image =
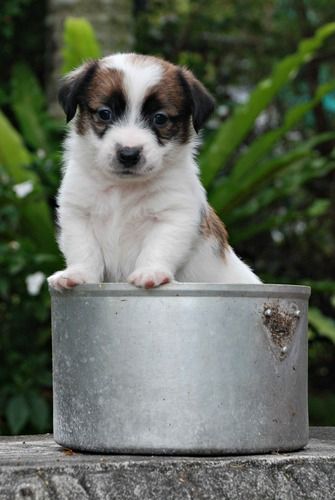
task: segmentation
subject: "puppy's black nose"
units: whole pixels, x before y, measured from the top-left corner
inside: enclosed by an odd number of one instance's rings
[[[119,162],[123,164],[124,166],[128,167],[133,166],[137,164],[140,158],[142,148],[140,147],[123,147],[118,150],[117,155]]]

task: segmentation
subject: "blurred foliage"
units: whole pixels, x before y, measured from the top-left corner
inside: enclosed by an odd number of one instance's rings
[[[82,63],[90,59],[96,59],[102,56],[102,52],[98,43],[91,25],[84,18],[73,18],[71,17],[66,19],[65,23],[64,36],[63,63],[62,72],[66,73],[77,67]]]
[[[249,89],[271,71],[274,62],[294,51],[302,38],[309,37],[321,26],[334,20],[334,11],[332,3],[327,0],[171,0],[147,0],[145,8],[138,13],[136,26],[137,32],[137,51],[145,53],[152,53],[166,58],[176,63],[188,65],[219,99],[226,97],[231,84],[238,85],[246,85]],[[332,40],[323,46],[321,60],[332,62],[334,51]],[[309,70],[306,66],[303,74],[306,76]]]
[[[21,205],[22,217],[25,223],[22,231],[26,233],[39,245],[40,249],[53,253],[57,252],[53,237],[54,231],[53,225],[49,208],[45,201],[44,188],[39,178],[33,170],[26,167],[31,161],[31,155],[25,147],[21,137],[18,133],[12,126],[4,115],[0,113],[0,162],[7,171],[13,181],[22,186],[33,191],[33,196],[22,196],[23,200],[20,204]],[[18,200],[20,199],[20,191],[19,193]]]
[[[12,111],[28,146],[35,149],[50,149],[51,145],[49,138],[50,127],[52,126],[46,108],[46,99],[36,77],[28,66],[21,62],[14,66],[10,83],[10,99]]]
[[[335,424],[334,381],[335,367],[335,243],[334,66],[334,24],[323,25],[332,20],[333,13],[329,1],[273,0],[153,0],[149,2],[138,2],[136,25],[137,51],[164,56],[177,63],[188,65],[217,97],[217,111],[205,132],[201,157],[202,176],[209,193],[209,198],[228,226],[231,242],[242,256],[249,261],[266,282],[308,284],[313,288],[310,313],[310,411],[312,424]],[[51,429],[51,376],[49,295],[43,278],[62,265],[56,248],[52,212],[60,175],[60,145],[62,126],[48,115],[42,75],[47,66],[24,63],[26,51],[18,30],[21,25],[23,35],[29,38],[24,22],[36,8],[30,0],[4,0],[0,12],[0,42],[4,41],[5,66],[0,88],[0,103],[4,105],[0,117],[0,261],[2,272],[0,278],[0,319],[2,326],[0,341],[0,433],[40,432]],[[71,18],[66,21],[64,39],[64,72],[101,53],[90,25],[82,19]],[[26,49],[43,56],[44,31],[33,31]],[[35,3],[44,11],[45,3],[39,0]],[[40,19],[37,15],[33,26],[39,27]]]
[[[24,428],[26,432],[44,432],[50,429],[51,377],[49,296],[45,282],[29,293],[26,280],[38,273],[48,274],[55,265],[54,255],[41,252],[39,245],[26,231],[27,220],[23,219],[25,199],[19,200],[13,189],[13,182],[3,168],[0,172],[1,179],[0,190],[0,263],[1,270],[0,285],[0,310],[1,332],[0,353],[1,357],[0,384],[1,433],[5,434],[21,432]]]
[[[37,74],[40,80],[44,81],[47,63],[44,52],[46,44],[49,43],[47,36],[46,22],[47,8],[47,0],[1,0],[0,5],[0,45],[1,49],[0,68],[1,81],[0,88],[0,106],[2,107],[8,104],[11,99],[9,84],[14,64],[18,61],[29,61],[30,68]]]
[[[50,302],[45,277],[62,264],[55,240],[55,229],[53,219],[54,197],[59,184],[60,162],[60,142],[64,127],[49,116],[44,91],[32,69],[20,60],[14,59],[15,63],[8,81],[1,82],[1,89],[7,96],[3,106],[6,114],[0,111],[0,316],[1,327],[0,348],[0,434],[27,432],[45,432],[51,429],[51,399]],[[20,3],[29,7],[29,1]]]

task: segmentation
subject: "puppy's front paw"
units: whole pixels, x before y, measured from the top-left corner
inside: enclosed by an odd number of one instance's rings
[[[79,271],[69,270],[71,269],[66,269],[61,271],[56,272],[47,279],[49,285],[59,291],[63,291],[65,289],[70,289],[80,284],[86,283],[87,281],[83,273]]]
[[[149,288],[155,287],[172,282],[173,278],[172,274],[168,271],[162,269],[156,268],[149,268],[140,268],[135,270],[128,278],[128,282],[138,287]]]

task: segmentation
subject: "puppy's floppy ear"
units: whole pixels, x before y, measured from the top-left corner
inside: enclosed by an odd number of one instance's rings
[[[180,73],[180,79],[185,92],[188,94],[191,104],[192,120],[195,131],[198,133],[214,109],[215,104],[215,100],[203,85],[195,77],[191,71],[184,69],[182,69]]]
[[[85,96],[85,92],[98,67],[98,61],[91,61],[83,65],[66,75],[63,80],[59,90],[58,99],[66,115],[67,122],[71,121],[75,115],[77,107]]]

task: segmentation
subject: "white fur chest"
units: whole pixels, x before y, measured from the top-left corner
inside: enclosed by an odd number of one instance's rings
[[[130,192],[113,187],[104,190],[97,195],[89,210],[89,217],[92,230],[102,254],[105,266],[105,279],[111,281],[124,281],[135,267],[137,259],[141,251],[145,237],[153,226],[158,222],[159,217],[151,205],[150,200],[145,200],[145,196]]]
[[[93,169],[87,155],[83,155],[80,162],[78,157],[69,159],[58,198],[59,206],[59,222],[61,229],[60,246],[68,261],[83,261],[83,254],[79,247],[70,260],[70,250],[76,245],[72,242],[80,238],[87,241],[84,259],[91,260],[92,248],[96,248],[97,254],[95,258],[102,261],[104,273],[101,277],[106,281],[124,282],[138,265],[138,260],[145,247],[150,248],[152,243],[151,239],[153,231],[157,236],[155,241],[160,242],[162,231],[169,227],[168,233],[175,228],[182,233],[179,239],[192,242],[198,229],[200,209],[206,202],[205,194],[196,174],[196,167],[191,158],[183,164],[183,169],[178,165],[170,166],[158,176],[147,181],[131,182],[112,180]],[[167,236],[167,243],[162,245],[162,252],[171,245],[175,250],[177,243],[174,237]],[[83,222],[81,236],[78,235],[77,227],[79,221]],[[91,235],[91,245],[87,240]],[[174,181],[178,177],[178,184]]]

